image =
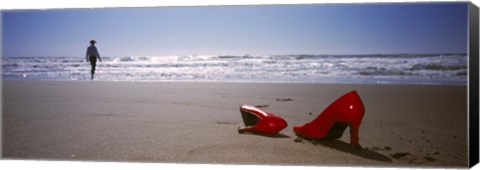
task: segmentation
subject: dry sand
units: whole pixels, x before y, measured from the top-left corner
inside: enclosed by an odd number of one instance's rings
[[[179,163],[297,165],[333,166],[392,167],[418,166],[423,167],[466,167],[468,163],[467,126],[467,87],[461,86],[396,85],[293,84],[245,83],[154,82],[51,81],[3,81],[2,98],[2,159],[112,161]],[[294,125],[301,125],[312,120],[334,100],[350,90],[357,90],[363,100],[366,110],[360,130],[360,143],[364,149],[356,150],[349,147],[349,133],[347,129],[341,139],[333,141],[295,141],[296,137],[292,129]],[[237,127],[244,126],[238,109],[241,104],[268,105],[266,109],[287,120],[289,126],[276,136],[266,136],[251,134],[237,134]]]

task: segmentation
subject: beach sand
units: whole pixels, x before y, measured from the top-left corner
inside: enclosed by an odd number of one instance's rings
[[[335,84],[234,83],[166,82],[113,82],[91,81],[3,81],[2,90],[2,159],[104,161],[227,164],[288,165],[387,167],[466,167],[468,163],[467,116],[467,86],[407,85],[359,85]],[[331,141],[295,141],[296,137],[293,131],[293,125],[301,125],[311,121],[334,100],[352,90],[357,90],[363,100],[366,110],[360,129],[360,143],[364,149],[356,150],[349,147],[349,129],[345,131],[342,139]],[[260,105],[268,105],[264,109],[284,118],[290,124],[276,136],[267,136],[252,134],[237,134],[237,128],[244,125],[238,108],[241,104]]]

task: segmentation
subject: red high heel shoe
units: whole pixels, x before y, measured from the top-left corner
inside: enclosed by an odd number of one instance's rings
[[[315,119],[309,123],[302,126],[294,126],[294,132],[299,136],[312,139],[318,139],[322,138],[329,139],[340,138],[348,125],[350,128],[350,143],[355,146],[359,146],[359,127],[365,111],[364,106],[357,92],[356,91],[352,91],[337,99],[331,104]]]
[[[280,131],[288,126],[287,122],[283,119],[281,117],[277,116],[270,112],[263,111],[253,106],[246,105],[242,105],[241,107],[240,105],[240,111],[246,127],[242,127],[238,129],[239,134],[240,133],[249,132],[256,132],[271,135],[277,134]]]

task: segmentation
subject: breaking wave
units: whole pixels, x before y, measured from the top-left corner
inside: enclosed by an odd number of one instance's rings
[[[123,81],[205,81],[280,82],[333,83],[363,83],[376,84],[380,83],[397,84],[443,84],[466,85],[467,81],[467,66],[468,62],[466,54],[398,54],[392,55],[376,54],[374,55],[196,55],[174,56],[121,56],[103,57],[102,62],[97,65],[96,78],[100,80]],[[7,80],[81,80],[88,79],[90,67],[83,57],[3,57],[2,62],[2,79]]]

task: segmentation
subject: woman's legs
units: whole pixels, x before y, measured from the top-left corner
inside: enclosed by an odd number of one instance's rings
[[[96,56],[90,56],[91,70],[91,79],[93,80],[95,72],[96,64]]]

